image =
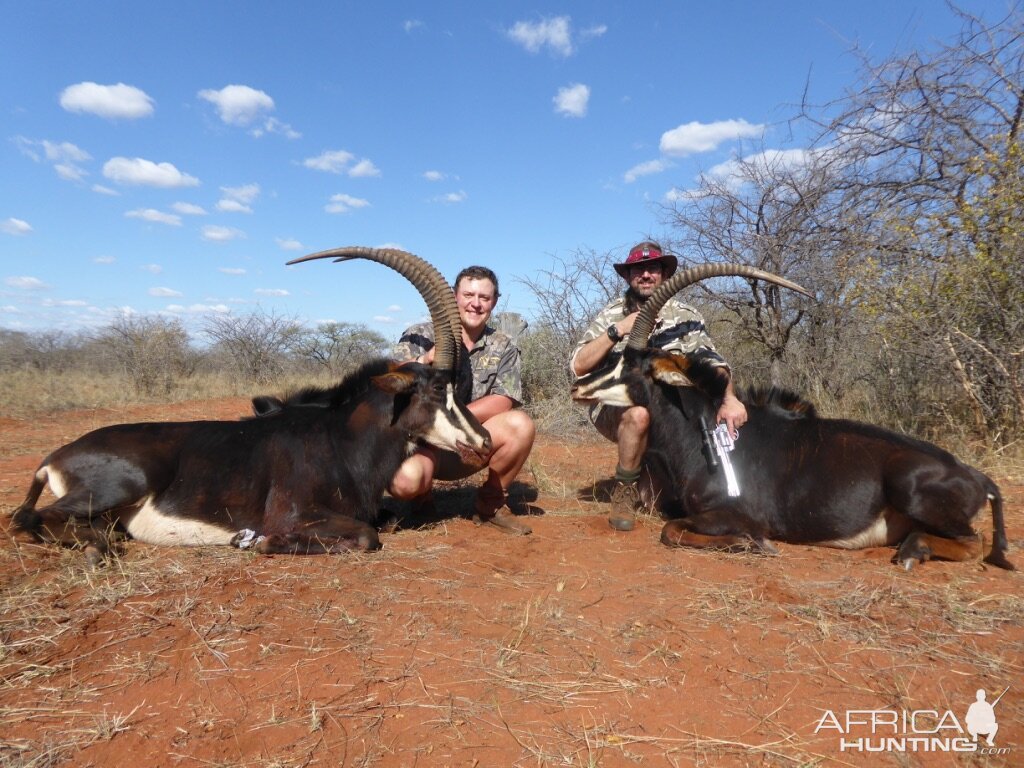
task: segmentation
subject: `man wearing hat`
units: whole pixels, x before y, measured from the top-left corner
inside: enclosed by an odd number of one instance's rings
[[[677,258],[652,241],[644,241],[632,247],[625,262],[614,264],[615,271],[629,284],[626,291],[603,308],[577,344],[570,359],[570,367],[574,375],[582,376],[599,367],[611,352],[622,353],[629,333],[642,306],[661,283],[677,270]],[[608,522],[614,529],[627,531],[635,528],[635,514],[643,507],[638,486],[650,419],[647,409],[639,406],[628,407],[596,405],[590,407],[590,417],[600,433],[618,445],[618,460]],[[715,351],[702,317],[695,309],[671,298],[660,311],[649,341],[649,346],[680,353],[701,352],[714,365],[729,366]],[[747,419],[746,408],[736,397],[730,380],[717,417],[718,422],[725,422],[734,438]]]

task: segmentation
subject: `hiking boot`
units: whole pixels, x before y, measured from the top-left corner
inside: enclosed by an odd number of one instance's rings
[[[611,494],[611,509],[608,519],[609,524],[614,530],[629,531],[634,530],[636,514],[642,507],[638,485],[636,482],[626,483],[618,480]]]
[[[473,521],[479,524],[487,524],[496,526],[504,532],[516,535],[528,535],[532,533],[532,528],[519,520],[517,515],[510,508],[503,490],[496,490],[492,487],[482,486],[479,491],[474,505]]]

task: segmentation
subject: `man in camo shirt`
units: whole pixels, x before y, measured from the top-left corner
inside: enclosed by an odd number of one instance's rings
[[[574,375],[582,376],[598,368],[612,352],[621,353],[640,309],[658,286],[675,272],[678,260],[653,241],[644,241],[631,248],[627,260],[614,266],[619,275],[629,283],[624,295],[610,302],[592,322],[575,348],[570,360],[570,367]],[[635,528],[635,514],[642,506],[638,485],[650,421],[648,410],[640,406],[628,407],[598,405],[591,406],[590,416],[599,432],[618,446],[618,456],[609,522],[614,529],[627,531]],[[671,298],[661,310],[649,341],[649,346],[684,353],[699,352],[714,364],[727,368],[727,364],[715,351],[702,317],[695,309]],[[733,437],[748,418],[745,406],[735,397],[731,377],[716,420],[726,423]]]
[[[507,491],[529,455],[535,435],[533,420],[520,408],[522,393],[519,349],[510,337],[487,324],[499,296],[498,280],[493,271],[485,267],[473,266],[461,271],[455,280],[455,294],[462,325],[462,342],[469,351],[469,366],[463,366],[463,375],[471,375],[472,381],[467,407],[491,434],[493,452],[487,463],[488,475],[478,492],[474,507],[474,519],[496,525],[506,531],[519,534],[530,534],[530,527],[518,520],[507,504]],[[453,480],[467,477],[481,468],[465,466],[456,453],[425,447],[419,449],[402,464],[392,481],[390,491],[394,497],[428,505],[434,479]],[[403,334],[395,350],[396,359],[432,363],[434,355],[433,327],[430,322],[409,327]]]

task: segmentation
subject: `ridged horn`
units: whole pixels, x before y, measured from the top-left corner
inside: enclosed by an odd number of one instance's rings
[[[627,348],[639,350],[646,346],[659,312],[671,297],[689,285],[712,277],[733,276],[759,279],[785,287],[813,298],[812,293],[795,283],[768,272],[744,265],[707,263],[678,272],[659,286],[644,304],[632,327],[627,342]]]
[[[427,304],[433,325],[435,341],[434,367],[452,372],[453,376],[458,369],[458,357],[462,342],[459,313],[452,290],[441,274],[430,264],[416,255],[397,249],[350,246],[313,253],[287,262],[291,265],[313,260],[331,258],[337,263],[355,259],[366,259],[390,267],[408,279],[416,288]]]

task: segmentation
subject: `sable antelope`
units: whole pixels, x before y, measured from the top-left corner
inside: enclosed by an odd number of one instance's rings
[[[750,415],[729,457],[742,493],[730,497],[723,467],[713,468],[702,424],[712,424],[725,387],[721,372],[696,356],[667,353],[646,346],[658,312],[668,299],[689,284],[712,277],[730,275],[770,281],[806,293],[800,286],[743,265],[703,265],[681,272],[660,286],[645,304],[632,329],[624,354],[576,381],[572,394],[576,401],[648,408],[651,422],[645,465],[660,495],[659,506],[668,520],[660,537],[665,545],[777,553],[770,540],[854,549],[899,544],[895,559],[907,569],[928,559],[969,560],[982,556],[984,543],[971,524],[987,504],[991,507],[994,535],[986,562],[1009,570],[1002,498],[993,480],[934,445],[872,425],[817,416],[814,407],[794,394],[775,390],[740,392]]]
[[[84,546],[91,561],[97,561],[108,551],[110,531],[117,529],[149,544],[250,546],[263,553],[311,553],[377,549],[380,545],[374,523],[383,491],[400,464],[419,441],[459,453],[465,462],[483,464],[491,451],[490,435],[455,396],[454,381],[461,344],[456,303],[442,276],[424,260],[403,251],[353,247],[328,253],[339,261],[360,257],[387,265],[412,281],[426,301],[434,324],[437,349],[433,366],[379,360],[366,364],[335,387],[318,391],[319,408],[280,408],[266,416],[240,421],[121,424],[95,430],[49,454],[37,469],[24,502],[13,513],[12,528],[47,541]],[[47,483],[57,500],[37,510],[36,504]],[[296,261],[325,257],[317,253]]]

